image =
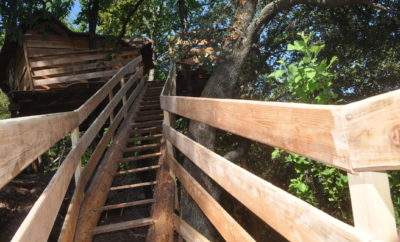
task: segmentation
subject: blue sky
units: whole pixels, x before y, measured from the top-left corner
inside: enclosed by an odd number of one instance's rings
[[[68,20],[71,24],[75,20],[77,16],[80,11],[81,7],[80,2],[79,0],[75,0],[72,2],[74,2],[70,12],[68,16]]]

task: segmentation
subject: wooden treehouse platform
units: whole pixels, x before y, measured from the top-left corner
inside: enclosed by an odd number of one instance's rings
[[[70,136],[72,140],[72,148],[46,188],[36,202],[14,236],[12,241],[47,241],[70,183],[75,184],[58,241],[173,241],[181,239],[188,241],[209,241],[200,231],[190,225],[179,213],[178,182],[198,206],[225,241],[255,241],[254,236],[232,217],[182,165],[177,154],[181,153],[263,222],[290,241],[310,242],[373,241],[398,242],[393,205],[390,193],[387,171],[400,169],[400,91],[395,91],[343,106],[284,103],[176,96],[176,67],[172,67],[166,83],[155,81],[143,71],[145,67],[141,55],[132,59],[124,66],[110,73],[111,78],[86,101],[76,109],[66,112],[0,120],[0,189],[62,138]],[[204,123],[251,140],[297,153],[342,170],[348,174],[354,224],[346,224],[313,206],[249,172],[196,142],[175,128],[174,115]],[[83,133],[78,129],[94,111],[99,109],[98,113]],[[81,162],[83,155],[90,157],[84,167]],[[47,83],[55,79],[50,78],[36,82]]]

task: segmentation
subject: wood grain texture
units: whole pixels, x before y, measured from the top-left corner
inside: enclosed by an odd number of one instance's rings
[[[209,240],[192,227],[183,220],[176,215],[174,213],[173,218],[173,225],[174,229],[181,237],[187,241],[196,242],[209,242]]]
[[[93,235],[105,233],[108,233],[116,231],[125,230],[140,227],[147,226],[153,224],[153,220],[150,218],[141,218],[143,219],[131,220],[133,221],[128,221],[112,224],[104,225],[96,227],[93,231]]]
[[[134,83],[134,81],[129,82],[118,91],[112,100],[106,106],[83,135],[79,141],[76,147],[71,150],[42,194],[34,205],[14,236],[12,241],[46,241],[49,235],[58,212],[73,174],[82,156],[110,115],[127,91]]]
[[[164,134],[167,139],[187,157],[222,187],[255,214],[274,229],[285,237],[290,241],[314,242],[329,241],[333,242],[342,241],[368,241],[366,236],[353,227],[338,220],[296,197],[264,180],[236,165],[192,140],[180,133],[167,126],[164,126]]]
[[[0,120],[0,188],[6,184],[39,156],[50,148],[71,131],[79,125],[78,114],[75,112],[66,112],[46,115],[42,115],[4,120]]]
[[[172,156],[168,156],[167,160],[170,167],[185,189],[192,198],[210,221],[219,232],[223,238],[227,241],[240,242],[251,241],[255,241],[228,213],[224,210],[222,206],[218,204],[210,194],[182,167]]]
[[[348,138],[349,159],[355,171],[371,171],[400,170],[400,90],[396,91],[390,92],[347,105],[344,115],[346,120],[346,135]]]
[[[45,67],[54,66],[73,63],[96,60],[101,60],[109,58],[112,56],[110,53],[89,53],[85,54],[81,54],[72,56],[64,56],[60,57],[56,56],[44,57],[39,58],[39,60],[35,60],[30,62],[31,66],[31,68],[37,68],[41,67],[41,68]],[[138,52],[136,51],[124,51],[119,54],[119,57],[130,55],[132,55],[137,56]]]
[[[335,106],[311,105],[304,104],[284,103],[276,103],[256,101],[221,99],[199,98],[170,96],[172,97],[161,96],[161,107],[165,110],[212,126],[259,142],[291,151],[345,170],[351,170],[351,165],[346,161],[346,156],[341,153],[334,133],[340,132],[333,113],[339,108]]]
[[[35,86],[46,85],[57,84],[75,82],[83,82],[88,80],[89,79],[110,77],[117,73],[117,70],[107,70],[105,71],[99,71],[87,73],[73,75],[56,77],[50,78],[41,79],[37,79],[33,81]]]
[[[391,242],[398,242],[399,238],[397,233],[396,226],[395,216],[392,199],[391,199],[388,175],[386,173],[370,172],[360,172],[362,173],[348,174],[353,215],[355,227],[368,234],[376,241]]]

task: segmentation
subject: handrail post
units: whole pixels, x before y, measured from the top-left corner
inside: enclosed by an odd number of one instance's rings
[[[74,129],[71,133],[71,137],[72,149],[74,149],[76,147],[79,140],[80,135],[79,126],[78,127]],[[81,164],[81,162],[80,161],[75,171],[75,185],[78,185],[78,182],[82,172],[83,168]]]
[[[383,172],[359,172],[361,173],[348,174],[351,200],[354,221],[355,227],[370,235],[374,239],[386,242],[399,242],[398,238],[393,205],[390,193],[390,189],[388,175]]]
[[[110,119],[109,117],[110,121],[110,126],[112,122],[113,122],[114,118],[114,110],[112,110],[110,114]],[[112,89],[109,93],[109,102],[111,102],[113,98],[114,94],[113,96]]]
[[[123,104],[122,108],[124,108],[124,116],[126,119],[127,115],[128,107],[126,107],[127,100],[126,95],[124,95],[122,100]],[[126,81],[125,83],[125,79],[126,78],[122,77],[120,82],[121,84],[121,88],[125,85]]]

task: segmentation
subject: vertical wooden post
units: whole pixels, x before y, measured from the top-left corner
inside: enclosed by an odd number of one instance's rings
[[[388,176],[386,173],[372,172],[359,172],[361,173],[348,174],[351,200],[351,201],[355,227],[363,231],[371,236],[373,240],[388,242],[399,242],[396,229],[396,225],[393,205],[391,197]]]
[[[124,117],[128,116],[127,115],[128,107],[126,107],[127,101],[126,95],[124,95],[122,99],[124,111]],[[125,77],[121,78],[121,89],[125,84],[125,78],[123,78]]]
[[[79,126],[72,131],[71,136],[72,149],[76,147],[79,140],[80,133],[79,130]],[[77,187],[79,179],[79,178],[83,169],[83,168],[80,161],[75,171],[75,183]]]
[[[112,122],[113,122],[114,118],[114,111],[113,109],[110,113],[110,127]],[[111,102],[113,98],[114,95],[113,95],[112,91],[110,91],[108,97],[109,95],[109,102]]]

